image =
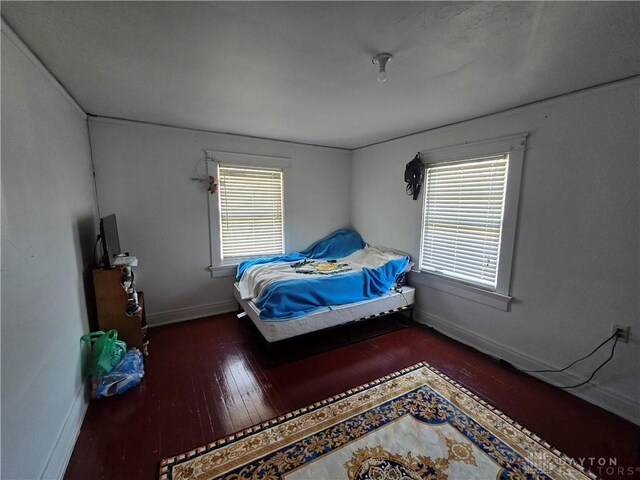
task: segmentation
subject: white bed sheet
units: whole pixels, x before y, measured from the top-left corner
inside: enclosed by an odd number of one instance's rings
[[[252,300],[242,300],[237,281],[234,286],[234,294],[237,300],[261,333],[268,342],[274,342],[354,321],[358,321],[377,314],[415,304],[415,288],[408,286],[402,287],[402,294],[391,290],[378,298],[342,305],[326,307],[325,309],[297,318],[278,321],[265,321],[259,318],[260,311]]]

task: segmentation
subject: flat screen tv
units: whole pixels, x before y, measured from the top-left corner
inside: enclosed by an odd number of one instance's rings
[[[102,218],[100,222],[100,234],[102,245],[102,249],[103,253],[102,258],[102,263],[104,268],[111,268],[114,256],[121,254],[121,251],[115,214],[110,215]]]

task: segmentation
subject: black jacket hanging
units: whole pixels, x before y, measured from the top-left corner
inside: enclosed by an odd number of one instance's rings
[[[420,153],[417,153],[413,160],[406,164],[404,179],[407,184],[406,189],[407,195],[412,195],[414,200],[416,200],[420,192],[424,177],[424,166],[421,161],[420,157]]]

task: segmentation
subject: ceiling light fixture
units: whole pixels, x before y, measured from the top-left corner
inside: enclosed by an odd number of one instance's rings
[[[377,76],[378,82],[383,83],[385,82],[387,78],[386,67],[388,62],[392,59],[392,55],[389,53],[380,53],[375,55],[372,59],[372,63],[379,65],[379,70]]]

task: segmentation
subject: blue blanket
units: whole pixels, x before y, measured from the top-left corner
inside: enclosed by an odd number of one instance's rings
[[[260,316],[263,320],[277,321],[294,318],[308,314],[331,305],[341,305],[376,298],[389,290],[397,275],[403,272],[409,261],[408,257],[394,259],[375,269],[365,268],[360,272],[356,272],[318,278],[306,278],[278,281],[270,284],[256,301],[256,305],[261,309]],[[335,259],[345,257],[366,245],[354,230],[339,230],[315,243],[304,251],[282,256],[258,259],[241,263],[238,268],[238,279],[249,266],[272,262],[290,262],[305,259]]]
[[[262,257],[242,262],[238,265],[236,278],[240,279],[244,271],[251,266],[260,264],[278,262],[294,262],[305,259],[336,259],[345,257],[360,249],[364,248],[366,244],[358,233],[350,229],[341,229],[316,242],[301,252],[294,252],[290,254],[268,257]]]

